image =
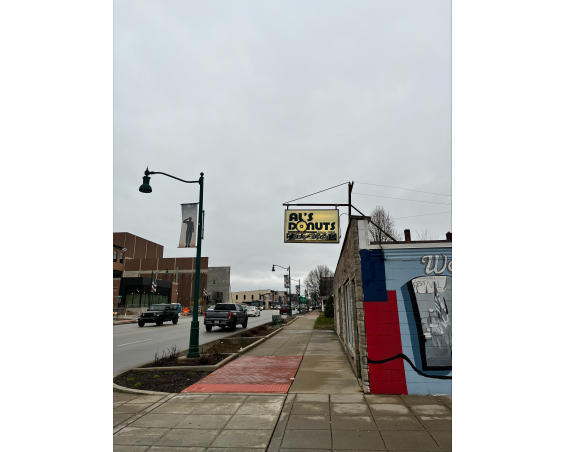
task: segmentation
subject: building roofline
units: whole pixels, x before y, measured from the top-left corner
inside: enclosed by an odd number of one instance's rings
[[[156,245],[164,248],[164,245],[158,243],[151,240],[145,238],[136,234],[131,233],[129,232],[120,231],[116,232],[113,232],[113,234],[127,234],[141,239]]]

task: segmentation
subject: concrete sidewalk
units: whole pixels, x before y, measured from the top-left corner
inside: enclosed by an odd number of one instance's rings
[[[209,451],[213,452],[258,451],[276,452],[373,450],[378,451],[451,451],[451,396],[399,396],[363,394],[334,332],[312,329],[317,314],[311,313],[300,317],[282,331],[249,352],[244,356],[302,356],[302,361],[288,394],[186,394],[152,395],[114,394],[114,451]]]

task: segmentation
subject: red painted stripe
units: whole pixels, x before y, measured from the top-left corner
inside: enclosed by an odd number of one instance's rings
[[[365,325],[368,357],[373,360],[381,360],[402,353],[401,336],[397,304],[396,291],[388,291],[388,301],[364,301],[365,319]],[[371,393],[380,394],[407,394],[407,389],[403,359],[399,359],[381,364],[369,364],[369,376]]]

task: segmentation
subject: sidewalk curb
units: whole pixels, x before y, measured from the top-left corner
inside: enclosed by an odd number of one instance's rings
[[[113,321],[113,325],[117,325],[128,324],[137,323],[137,320],[130,319],[132,320],[115,320]]]
[[[168,395],[172,393],[165,392],[161,392],[146,390],[141,390],[130,388],[125,387],[118,385],[115,383],[113,383],[113,389],[118,391],[120,392],[133,394],[144,395]],[[177,393],[173,393],[171,394],[175,394]]]

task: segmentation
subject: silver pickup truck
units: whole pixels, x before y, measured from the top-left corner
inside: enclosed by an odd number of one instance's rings
[[[214,326],[218,326],[222,328],[228,328],[232,330],[236,328],[237,324],[241,324],[243,328],[247,328],[248,318],[247,313],[244,307],[238,304],[226,303],[217,303],[213,310],[207,310],[204,314],[204,324],[207,332],[210,332]]]

